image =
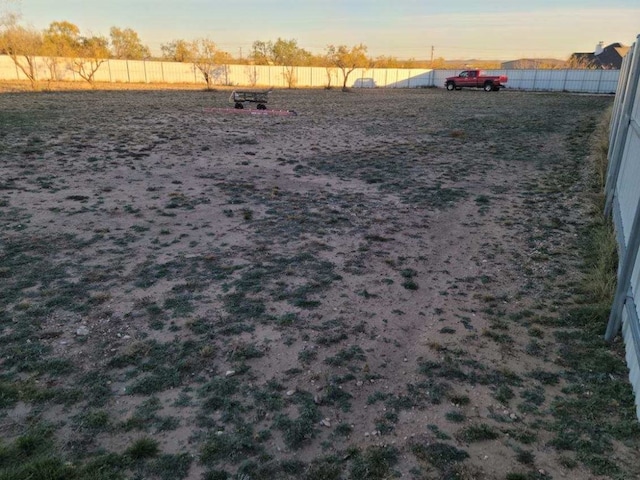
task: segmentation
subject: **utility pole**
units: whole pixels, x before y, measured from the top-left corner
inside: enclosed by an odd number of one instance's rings
[[[433,65],[434,51],[434,47],[432,44],[431,49],[431,53],[430,66],[433,70]]]

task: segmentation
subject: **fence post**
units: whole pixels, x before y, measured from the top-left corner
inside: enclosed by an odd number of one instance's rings
[[[621,113],[620,125],[612,146],[610,146],[609,159],[609,168],[607,173],[605,210],[604,212],[607,219],[611,214],[613,199],[620,169],[628,132],[631,120],[631,115],[635,100],[640,74],[640,53],[638,50],[640,42],[640,34],[635,44],[632,48],[631,64],[629,70],[629,78],[624,92],[617,92],[618,95],[623,93],[624,103]]]

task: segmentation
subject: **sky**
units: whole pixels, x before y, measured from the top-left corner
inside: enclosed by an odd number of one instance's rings
[[[598,42],[632,44],[640,33],[640,0],[486,0],[482,2],[467,0],[448,1],[414,0],[50,0],[0,0],[0,5],[22,14],[21,23],[43,30],[53,21],[66,20],[78,26],[83,34],[108,36],[110,27],[132,28],[155,55],[159,55],[161,45],[177,39],[207,38],[234,56],[248,54],[254,41],[274,41],[279,38],[297,41],[298,46],[316,54],[324,53],[327,45],[366,45],[370,56],[392,56],[401,59],[430,59],[433,49],[433,58],[458,59],[511,60],[521,58],[567,58],[574,52],[593,52]]]

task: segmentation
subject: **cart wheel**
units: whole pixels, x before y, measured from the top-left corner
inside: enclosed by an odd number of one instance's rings
[[[238,102],[236,102],[235,105],[235,109],[243,109],[244,107],[242,103]]]
[[[260,110],[265,110],[267,109],[266,105],[262,104],[257,104],[257,109]]]

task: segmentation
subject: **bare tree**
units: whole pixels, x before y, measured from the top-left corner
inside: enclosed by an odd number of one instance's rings
[[[375,58],[372,62],[371,66],[377,68],[391,68],[395,69],[399,68],[403,68],[403,62],[397,58],[393,56],[386,56],[382,55]]]
[[[228,75],[229,70],[228,66],[231,61],[231,56],[226,52],[219,50],[214,42],[208,39],[201,38],[194,41],[191,45],[191,52],[190,56],[195,69],[201,73],[207,85],[207,89],[211,89],[214,83],[222,83],[229,84]]]
[[[335,46],[330,44],[327,48],[327,52],[326,56],[329,64],[339,68],[343,74],[343,85],[342,89],[346,92],[348,77],[356,68],[368,68],[370,63],[366,55],[367,47],[362,44],[360,44],[350,48],[344,45]]]
[[[70,58],[75,57],[78,51],[80,32],[79,28],[74,24],[67,21],[57,21],[51,23],[49,27],[43,32],[43,55],[47,57],[46,62],[49,68],[52,80],[59,80],[61,75],[59,68],[61,58]]]
[[[254,41],[250,55],[250,57],[255,65],[273,65],[274,63],[272,49],[273,51],[273,42]]]
[[[37,75],[36,57],[42,53],[42,35],[36,30],[18,25],[18,15],[14,13],[4,13],[0,19],[0,54],[5,54],[9,56],[17,67],[27,78],[30,82],[33,89],[36,89],[38,80]]]
[[[178,39],[161,45],[162,56],[164,59],[176,62],[192,62],[193,48],[191,43],[182,39]]]
[[[90,37],[83,37],[79,39],[78,53],[78,57],[74,58],[70,67],[72,71],[76,73],[94,87],[95,74],[103,63],[106,61],[109,55],[108,44],[108,40],[104,37],[96,36]]]
[[[304,49],[299,47],[295,39],[286,40],[279,38],[274,42],[270,41],[266,42],[262,41],[257,41],[253,43],[252,52],[250,56],[253,60],[255,64],[264,65],[278,65],[283,67],[283,75],[289,88],[293,88],[297,82],[296,67],[301,66],[309,65],[313,63],[313,55]]]
[[[295,39],[285,40],[279,38],[273,45],[273,56],[276,65],[282,65],[285,69],[284,73],[285,79],[289,88],[294,88],[297,82],[296,67],[299,66],[309,65],[312,55],[304,49],[299,47]]]
[[[333,83],[334,78],[337,83],[337,67],[331,63],[327,55],[323,55],[318,57],[314,57],[313,61],[315,66],[324,67],[327,77],[327,85],[324,87],[329,90],[333,88]]]
[[[337,77],[337,68],[333,66],[327,65],[326,64],[325,69],[327,77],[327,84],[326,89],[332,89],[332,80],[336,77]]]

